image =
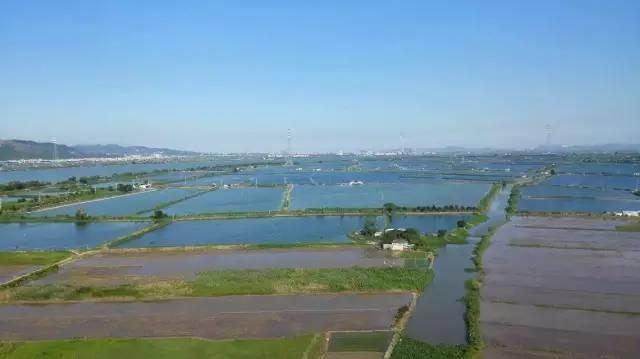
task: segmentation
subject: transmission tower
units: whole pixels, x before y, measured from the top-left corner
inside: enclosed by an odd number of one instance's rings
[[[52,157],[53,161],[56,161],[58,156],[57,153],[57,146],[56,139],[54,139],[52,140],[53,146],[53,152]]]
[[[286,159],[285,166],[293,166],[292,151],[292,134],[291,129],[287,129],[287,142]]]

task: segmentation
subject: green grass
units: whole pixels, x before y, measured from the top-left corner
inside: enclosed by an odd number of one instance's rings
[[[316,293],[341,292],[422,291],[432,278],[432,272],[422,268],[366,268],[355,267],[351,268],[293,269],[243,270],[228,270],[199,273],[194,281],[181,281],[161,282],[139,285],[128,284],[107,287],[93,286],[61,285],[50,284],[16,287],[9,292],[10,300],[33,301],[59,301],[109,298],[146,299],[182,296],[221,296],[230,295]]]
[[[402,336],[395,348],[391,356],[392,359],[450,359],[467,358],[467,351],[464,345],[432,345],[410,338],[406,336]]]
[[[37,251],[33,252],[0,252],[0,265],[46,265],[55,263],[70,256],[72,254],[67,251],[44,251],[40,252]]]
[[[616,231],[629,232],[640,232],[640,222],[634,222],[636,223],[632,223],[623,225],[616,226]]]
[[[330,352],[385,352],[389,344],[392,333],[390,332],[347,332],[332,334],[328,350]]]
[[[200,273],[195,281],[191,283],[192,294],[198,296],[241,295],[246,294],[275,294],[354,291],[362,292],[373,291],[422,291],[432,278],[432,273],[423,269],[412,269],[395,267],[391,268],[366,268],[354,267],[352,268],[297,269],[239,270],[230,270]]]
[[[514,185],[512,188],[510,195],[508,199],[507,206],[505,209],[506,214],[510,217],[512,215],[516,213],[518,204],[520,197],[520,185]]]
[[[25,342],[0,343],[0,358],[59,358],[78,359],[89,358],[93,359],[112,358],[150,358],[159,359],[190,358],[243,359],[263,358],[296,359],[300,358],[311,341],[312,335],[279,339],[214,341],[190,338],[154,339],[101,339],[79,340]]]

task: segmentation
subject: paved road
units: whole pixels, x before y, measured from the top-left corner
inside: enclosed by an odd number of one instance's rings
[[[80,337],[148,337],[193,336],[218,339],[227,338],[264,338],[290,336],[319,331],[342,330],[387,329],[392,325],[397,309],[411,301],[411,294],[407,293],[391,294],[355,294],[264,296],[240,296],[205,298],[191,298],[150,302],[124,302],[120,303],[90,302],[36,305],[0,305],[0,340],[29,340],[62,339]]]

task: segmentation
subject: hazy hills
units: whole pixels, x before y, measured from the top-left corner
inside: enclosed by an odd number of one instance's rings
[[[195,152],[185,151],[163,148],[152,148],[141,146],[122,146],[113,144],[101,145],[82,145],[70,146],[62,144],[55,145],[58,160],[59,159],[97,157],[118,157],[134,155],[148,156],[158,154],[169,156],[190,155],[198,154]],[[0,160],[39,159],[52,159],[54,155],[54,144],[50,142],[37,142],[33,141],[12,139],[13,140],[0,140]]]

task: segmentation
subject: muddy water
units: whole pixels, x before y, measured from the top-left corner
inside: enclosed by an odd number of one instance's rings
[[[473,277],[474,273],[466,272],[464,268],[473,268],[471,259],[474,247],[480,236],[486,233],[491,226],[496,226],[506,220],[504,212],[511,187],[509,186],[501,191],[492,203],[488,213],[488,221],[474,228],[471,232],[470,243],[465,245],[449,245],[439,251],[433,270],[435,275],[432,283],[427,287],[417,303],[416,309],[408,324],[407,332],[410,337],[432,344],[465,344],[467,340],[467,331],[465,319],[465,305],[462,299],[465,294],[465,281]]]
[[[389,294],[348,294],[261,296],[232,296],[209,298],[204,297],[148,302],[101,303],[97,302],[33,305],[18,304],[12,305],[0,305],[0,338],[7,340],[67,339],[81,337],[100,338],[192,336],[215,339],[238,338],[272,338],[298,335],[331,330],[381,330],[390,328],[399,307],[410,304],[411,295],[407,293]]]

